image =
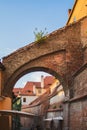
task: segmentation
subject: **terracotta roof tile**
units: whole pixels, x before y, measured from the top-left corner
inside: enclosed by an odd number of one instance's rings
[[[46,76],[44,79],[44,87],[47,88],[51,85],[52,85],[55,79],[55,77],[51,76]]]
[[[33,88],[34,84],[37,89],[40,88],[41,88],[41,82],[31,82],[33,81],[29,82],[29,81],[25,84],[24,88],[14,88],[13,91],[15,96],[16,94],[16,97],[19,93],[19,91],[21,95],[25,95],[29,96],[30,95],[34,95],[33,90]],[[52,76],[46,76],[44,79],[44,87],[45,89],[49,88],[49,86],[53,83],[55,78]]]

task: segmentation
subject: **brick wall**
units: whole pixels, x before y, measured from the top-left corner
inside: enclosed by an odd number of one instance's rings
[[[74,79],[74,86],[73,87],[74,87],[74,97],[80,95],[81,97],[82,95],[87,94],[87,68],[84,67],[79,70],[80,72],[77,73],[78,75],[75,77],[75,79]],[[81,69],[84,69],[83,71]],[[81,71],[82,71],[82,72]]]
[[[70,114],[69,117],[70,115],[69,126],[70,129],[68,130],[87,130],[87,97],[85,98],[84,98],[81,100],[75,101],[70,103]]]
[[[82,51],[81,46],[82,48],[81,39],[81,23],[84,20],[79,21],[78,22],[55,31],[51,33],[47,36],[47,38],[44,43],[38,44],[33,43],[19,49],[8,56],[3,58],[3,63],[6,69],[4,73],[5,75],[4,91],[7,87],[10,89],[6,89],[10,92],[8,93],[11,93],[11,90],[10,90],[18,79],[18,76],[21,76],[27,73],[25,72],[32,68],[31,67],[31,66],[36,67],[40,67],[38,68],[44,67],[48,69],[49,71],[50,67],[49,69],[50,66],[52,70],[60,75],[63,74],[61,75],[65,76],[65,79],[71,77],[72,74],[81,66],[83,62]],[[61,50],[65,50],[66,53],[64,57],[60,54],[59,56],[59,53],[57,58],[56,52],[61,53],[61,51]],[[63,62],[64,68],[63,66],[59,66],[60,68],[56,70],[55,69],[57,66],[62,64]],[[55,59],[57,59],[57,61],[56,63],[53,57],[53,54],[55,54]],[[67,73],[66,70],[66,62],[67,64]],[[33,64],[34,61],[39,61],[34,63],[36,64]],[[62,58],[64,58],[64,60],[64,61],[60,59]],[[62,70],[63,71],[60,74],[60,70]],[[62,80],[64,78],[63,76]],[[50,58],[50,63],[49,61]],[[45,62],[45,67],[44,65]],[[22,69],[25,68],[24,70]],[[6,92],[5,90],[4,93]],[[44,58],[45,56],[45,60]],[[28,65],[28,69],[27,67]],[[85,20],[86,22],[86,19]],[[42,61],[44,62],[41,62]]]
[[[82,116],[83,117],[82,124],[82,130],[87,130],[87,99],[83,101],[82,106],[82,113],[83,111]]]
[[[87,63],[87,44],[86,47],[84,49],[84,64]]]
[[[70,115],[70,121],[69,119],[70,125],[69,123],[70,129],[71,130],[82,130],[82,103],[80,102],[74,102],[70,104],[70,113],[69,117]]]
[[[70,108],[69,106],[70,111],[69,116],[70,120],[69,121],[69,126],[70,130],[87,130],[87,65],[85,64],[86,65],[82,66],[74,76],[74,87],[73,85],[74,96],[70,101],[70,106],[69,104]]]

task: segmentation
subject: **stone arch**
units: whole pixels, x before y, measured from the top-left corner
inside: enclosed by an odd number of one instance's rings
[[[26,62],[21,64],[21,66],[18,66],[15,70],[14,60],[13,59],[13,63],[10,64],[10,68],[9,71],[10,69],[9,73],[8,70],[6,70],[5,77],[6,80],[5,81],[4,90],[3,88],[3,93],[6,95],[11,95],[12,89],[14,85],[19,78],[25,74],[26,74],[32,71],[41,70],[45,71],[49,73],[53,73],[51,74],[55,76],[55,77],[59,77],[63,83],[64,84],[66,69],[67,71],[66,56],[66,52],[63,48],[63,50],[60,50],[46,55],[38,57],[35,59],[30,60],[32,61],[28,61]],[[65,87],[64,87],[64,88],[68,89]],[[14,68],[12,68],[13,66]]]
[[[83,49],[82,39],[84,43],[84,40],[81,34],[83,34],[84,30],[82,30],[84,24],[87,19],[84,18],[84,19],[72,24],[73,25],[66,26],[49,34],[44,42],[45,43],[37,44],[33,43],[19,49],[8,56],[4,57],[3,60],[3,65],[4,65],[6,69],[4,72],[4,81],[3,90],[3,94],[10,95],[12,84],[14,84],[18,75],[20,75],[28,70],[29,70],[32,68],[46,68],[49,70],[53,70],[53,72],[55,72],[60,75],[60,76],[63,80],[65,83],[67,87],[65,88],[67,89],[71,87],[72,80],[72,75],[82,66],[83,62]]]
[[[4,94],[8,96],[8,95],[11,96],[12,90],[16,82],[23,76],[31,72],[41,71],[44,72],[51,74],[53,76],[58,79],[63,87],[65,93],[66,95],[66,89],[67,91],[66,87],[67,88],[66,84],[63,78],[64,77],[60,77],[62,76],[55,71],[49,68],[47,68],[36,66],[38,67],[34,67],[28,68],[25,70],[20,71],[22,70],[20,69],[13,73],[9,79],[8,80],[6,84],[6,87],[7,85],[9,89],[5,88],[4,90],[6,90],[6,92],[3,91]]]

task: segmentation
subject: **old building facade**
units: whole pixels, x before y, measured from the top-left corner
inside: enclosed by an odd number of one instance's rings
[[[63,87],[63,88],[65,95],[65,99],[63,103],[62,109],[57,112],[61,111],[62,113],[63,121],[62,128],[60,129],[67,130],[87,130],[87,16],[86,12],[87,5],[86,7],[87,1],[85,0],[76,0],[68,21],[66,26],[49,34],[43,42],[35,44],[35,42],[24,47],[14,52],[6,57],[4,57],[2,63],[5,68],[5,70],[1,71],[3,76],[2,82],[0,82],[1,90],[1,95],[11,97],[11,93],[15,83],[16,83],[19,78],[26,74],[30,72],[39,71],[43,71],[53,75],[54,76],[58,79]],[[48,94],[43,97],[47,99]],[[78,11],[80,15],[77,17]],[[39,108],[38,114],[41,109]],[[47,110],[47,107],[43,109]],[[72,23],[73,24],[68,24],[68,23]],[[51,111],[47,111],[50,112],[51,114]],[[79,7],[81,8],[76,8]],[[48,115],[49,117],[49,112]]]
[[[87,47],[87,21],[87,17],[85,17],[78,21],[61,29],[56,31],[51,34],[48,35],[46,41],[42,44],[37,44],[33,43],[33,44],[20,49],[12,54],[8,56],[3,59],[3,65],[4,65],[6,69],[4,72],[4,84],[2,93],[9,96],[13,88],[15,82],[22,76],[26,73],[28,73],[32,71],[41,70],[42,70],[51,74],[61,81],[59,82],[62,84],[65,94],[65,99],[63,107],[63,126],[62,126],[64,130],[73,130],[73,129],[77,130],[77,129],[81,130],[85,130],[87,129],[86,120],[87,111],[86,107],[87,103],[87,92],[86,94],[87,88]],[[15,56],[16,58],[13,57]]]

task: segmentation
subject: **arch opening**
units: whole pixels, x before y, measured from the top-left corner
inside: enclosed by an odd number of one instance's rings
[[[49,86],[50,90],[49,88],[50,91],[47,91],[49,90],[45,88],[45,89],[43,88],[39,89],[34,85],[36,85],[35,82],[29,82],[30,84],[33,83],[33,86],[31,85],[34,89],[35,90],[31,90],[27,91],[26,94],[27,95],[22,94],[24,93],[21,94],[21,93],[23,91],[19,90],[21,92],[16,95],[19,96],[21,96],[22,107],[22,111],[29,112],[29,111],[34,112],[34,108],[36,112],[36,114],[39,114],[37,115],[44,113],[48,108],[48,110],[53,109],[53,110],[57,109],[61,109],[62,111],[62,105],[63,105],[62,103],[64,99],[65,95],[64,90],[62,84],[62,80],[60,76],[61,75],[59,75],[55,72],[52,70],[46,68],[39,67],[35,68],[32,68],[26,71],[28,72],[26,74],[30,73],[29,74],[33,73],[42,72],[40,73],[46,72],[46,76],[45,74],[44,79],[48,78],[46,77],[54,77],[55,81],[56,82],[52,81],[54,83],[50,84],[49,83],[48,81]],[[17,76],[17,80],[16,83],[20,78],[18,77],[23,77],[25,73],[24,71],[23,73]],[[39,95],[36,90],[38,89],[41,93],[40,89],[41,90],[42,90],[42,94]],[[27,82],[26,85],[23,86],[26,87],[28,86]],[[24,119],[20,122],[23,124]],[[31,91],[33,91],[33,93],[34,95],[31,94]],[[16,88],[16,84],[15,82],[15,86]],[[29,93],[30,93],[30,96],[28,95]],[[43,91],[44,90],[46,89],[46,91]],[[42,75],[43,74],[39,75],[42,76]],[[45,80],[43,81],[45,82]],[[44,84],[45,87],[45,83]],[[41,87],[43,87],[42,85]],[[42,98],[43,96],[43,100]],[[41,81],[42,83],[42,80]],[[30,92],[28,93],[27,92],[28,92]]]
[[[20,69],[15,72],[8,80],[8,81],[5,86],[7,86],[9,89],[8,88],[9,92],[7,92],[11,94],[12,90],[14,87],[17,81],[23,76],[32,72],[38,72],[36,71],[41,72],[39,71],[47,73],[53,76],[57,79],[58,79],[61,84],[63,87],[65,93],[66,95],[66,90],[67,86],[64,80],[58,73],[53,70],[49,68],[39,67],[34,67],[27,69],[21,72]],[[11,95],[10,94],[10,96],[11,96]]]

